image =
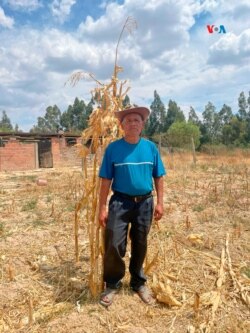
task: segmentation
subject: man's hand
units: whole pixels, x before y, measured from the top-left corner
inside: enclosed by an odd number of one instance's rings
[[[164,196],[163,187],[163,176],[156,178],[154,178],[155,186],[157,194],[157,203],[155,207],[154,216],[155,220],[157,221],[161,219],[163,215],[163,194]]]
[[[163,215],[163,205],[162,205],[158,203],[155,207],[154,213],[154,217],[156,221],[157,221],[161,219]]]
[[[105,228],[106,226],[108,214],[106,208],[104,208],[100,210],[99,215],[99,222],[100,226]]]
[[[99,225],[105,228],[106,227],[107,219],[108,216],[106,204],[109,191],[111,183],[111,181],[110,179],[102,178],[101,181],[100,189],[99,202]]]

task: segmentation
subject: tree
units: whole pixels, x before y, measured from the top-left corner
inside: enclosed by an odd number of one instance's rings
[[[233,113],[231,107],[226,105],[227,104],[223,104],[223,106],[221,110],[220,110],[218,114],[220,122],[222,125],[222,126],[229,123],[233,116]]]
[[[248,113],[250,116],[250,92],[249,90],[247,102],[248,104]]]
[[[88,123],[88,119],[90,115],[93,110],[94,101],[93,97],[90,102],[86,105],[84,101],[80,100],[76,97],[74,101],[73,105],[69,105],[67,111],[66,111],[62,113],[61,122],[62,127],[67,131],[74,132],[79,132],[86,128]]]
[[[244,92],[241,92],[238,99],[238,105],[239,107],[238,111],[238,115],[239,119],[243,121],[247,119],[248,105]]]
[[[223,135],[223,130],[224,126],[228,125],[230,122],[233,116],[233,113],[231,107],[224,104],[221,109],[218,113],[219,114],[215,113],[216,125],[217,126],[216,141],[218,143],[222,143],[225,138],[223,140],[223,136],[225,136],[225,132],[225,130]]]
[[[54,107],[50,106],[46,109],[45,118],[44,116],[46,123],[47,127],[50,132],[58,132],[58,131],[60,127],[61,116],[61,112],[57,105],[52,106]]]
[[[125,109],[127,105],[128,107],[131,103],[130,104],[130,99],[128,95],[126,95],[122,103],[122,104]]]
[[[57,133],[60,127],[61,119],[61,112],[59,108],[55,105],[54,106],[50,106],[46,108],[46,112],[44,117],[38,117],[37,125],[34,126],[31,130],[31,132],[44,133]]]
[[[247,142],[250,143],[250,92],[249,90],[248,100],[247,98],[248,107],[247,118],[246,120],[247,124],[246,128],[247,136]]]
[[[84,128],[85,129],[88,125],[88,121],[90,116],[93,111],[93,110],[95,103],[93,98],[92,97],[90,101],[87,105],[85,109],[85,114],[86,124]]]
[[[164,130],[166,116],[166,112],[165,107],[162,101],[161,100],[159,95],[155,89],[154,94],[154,99],[150,107],[151,111],[146,127],[145,131],[147,136],[151,137],[156,133],[162,133]]]
[[[2,111],[2,117],[0,123],[0,131],[5,132],[12,131],[13,129],[13,127],[11,123],[10,119],[7,115],[6,111]]]
[[[245,139],[246,133],[246,122],[242,122],[238,117],[234,116],[233,116],[228,124],[225,125],[222,130],[222,142],[226,145],[233,144],[235,145],[246,144],[246,137]]]
[[[188,122],[191,123],[196,124],[194,125],[200,126],[201,124],[201,122],[198,117],[193,107],[191,106],[190,105],[190,110],[188,116]]]
[[[191,142],[192,138],[193,138],[196,149],[200,144],[200,137],[201,135],[200,130],[198,126],[190,122],[189,123],[183,122],[174,122],[170,127],[167,132],[167,137],[168,141],[171,146],[178,147],[186,148],[191,146]]]
[[[185,121],[185,117],[183,112],[180,108],[174,100],[173,102],[170,98],[168,105],[168,108],[166,117],[164,129],[167,131],[173,123],[177,122],[181,122]]]
[[[220,119],[218,113],[216,113],[216,109],[214,105],[210,102],[208,102],[203,113],[202,112],[203,119],[201,127],[202,138],[201,139],[201,143],[209,143],[214,144],[219,142],[220,140]]]

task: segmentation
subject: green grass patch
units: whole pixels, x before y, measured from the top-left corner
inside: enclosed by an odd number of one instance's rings
[[[35,227],[38,227],[46,225],[47,223],[43,220],[39,218],[35,219],[37,220],[32,221],[32,225]]]
[[[37,199],[33,199],[31,200],[30,200],[24,204],[23,208],[22,206],[22,211],[27,211],[34,210],[36,208],[37,204]]]
[[[204,210],[204,206],[200,205],[196,205],[193,207],[193,211],[200,212],[202,212]]]
[[[246,266],[248,267],[244,267],[241,269],[241,273],[245,275],[250,279],[250,266]]]
[[[0,236],[3,235],[4,231],[4,224],[2,223],[0,223]]]

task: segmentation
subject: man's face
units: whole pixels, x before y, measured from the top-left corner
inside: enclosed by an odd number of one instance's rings
[[[142,131],[144,124],[144,123],[141,116],[139,114],[135,113],[131,113],[126,116],[123,119],[121,123],[122,128],[124,131],[126,136],[127,135],[140,135],[140,134]]]

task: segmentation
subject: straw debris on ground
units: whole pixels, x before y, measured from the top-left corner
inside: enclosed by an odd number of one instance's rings
[[[163,149],[162,156],[169,174],[165,178],[164,206],[165,214],[162,220],[157,224],[153,224],[150,234],[147,259],[144,265],[148,275],[148,285],[152,289],[157,300],[154,306],[147,306],[128,288],[129,274],[125,276],[123,288],[116,297],[112,306],[107,310],[98,304],[98,297],[93,297],[89,287],[90,263],[91,258],[88,226],[84,219],[84,211],[79,218],[79,259],[76,263],[74,231],[75,205],[83,196],[83,173],[79,168],[63,169],[43,169],[27,172],[8,172],[0,174],[0,273],[0,332],[13,333],[85,332],[152,333],[184,333],[189,332],[202,333],[246,333],[250,331],[249,302],[250,278],[249,236],[250,222],[250,190],[249,186],[250,156],[245,152],[238,151],[221,156],[197,154],[197,163],[193,166],[191,153],[175,153],[171,156]],[[37,178],[47,180],[47,186],[38,186]],[[86,167],[91,171],[93,161],[90,158]],[[129,261],[129,244],[125,261]]]

